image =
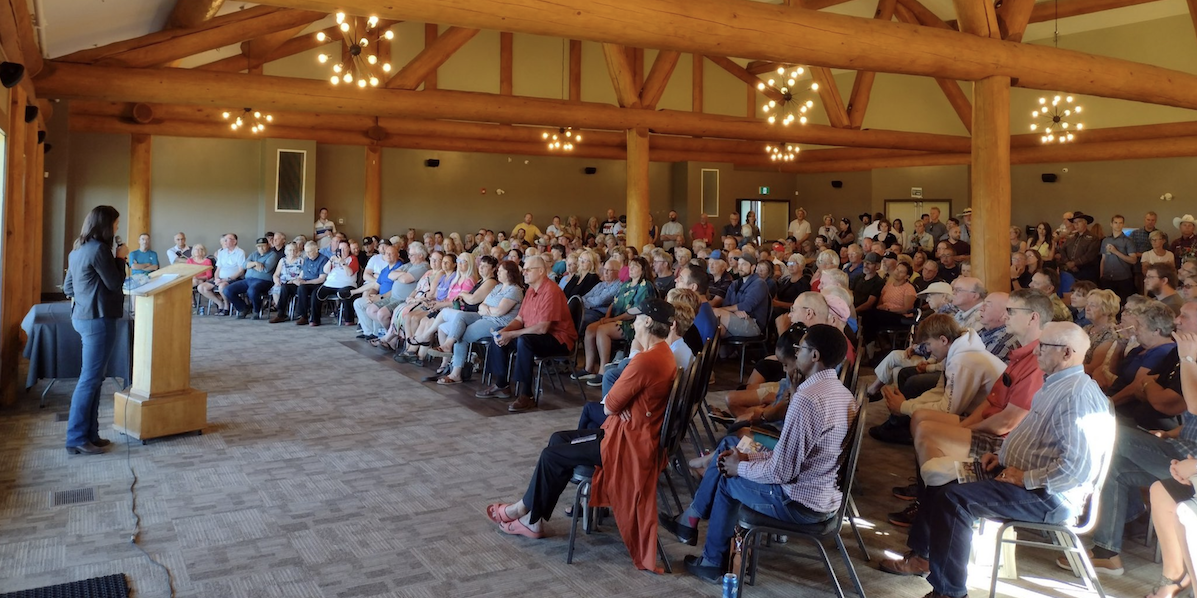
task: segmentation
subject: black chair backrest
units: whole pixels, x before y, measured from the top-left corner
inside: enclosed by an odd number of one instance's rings
[[[705,343],[703,349],[696,358],[699,363],[699,369],[695,385],[694,394],[698,403],[705,396],[708,390],[712,373],[717,360],[720,338],[719,332],[721,326],[716,334]]]
[[[837,511],[836,521],[841,521],[845,515],[850,501],[850,492],[854,479],[865,426],[866,410],[868,403],[867,392],[863,389],[855,393],[857,409],[855,418],[849,429],[841,455],[840,467],[837,476],[837,482],[842,494],[841,503]]]
[[[689,392],[694,382],[697,369],[696,359],[685,369],[678,368],[673,388],[662,425],[660,439],[660,447],[662,457],[666,459],[677,452],[690,421],[687,417],[689,413],[687,408],[690,396]]]
[[[858,384],[863,352],[863,340],[859,338],[855,350],[855,358],[850,367],[850,375],[847,376],[845,386],[854,394],[856,394]]]
[[[568,305],[572,321],[580,339],[585,332],[582,326],[584,311],[584,305],[581,297],[576,295],[568,298]]]

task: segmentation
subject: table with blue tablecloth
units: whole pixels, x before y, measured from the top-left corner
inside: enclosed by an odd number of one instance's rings
[[[79,377],[81,369],[82,347],[81,337],[71,324],[71,302],[64,302],[39,304],[32,307],[23,320],[21,326],[28,338],[23,354],[29,361],[26,389],[32,388],[40,379],[51,379],[51,384],[58,379]],[[104,376],[118,378],[122,381],[122,388],[130,383],[132,373],[133,353],[133,319],[126,313],[117,323],[115,345]]]

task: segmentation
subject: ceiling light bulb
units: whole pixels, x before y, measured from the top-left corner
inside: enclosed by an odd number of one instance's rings
[[[788,120],[783,120],[783,126],[787,126],[790,124],[791,120],[787,119]]]
[[[784,75],[785,71],[785,68],[783,67],[778,67],[777,71],[778,75]]]
[[[580,134],[578,136],[577,134],[574,138],[576,142],[581,142],[582,140],[582,138]]]
[[[552,143],[549,143],[548,145],[548,149],[550,150],[554,149]]]
[[[1062,128],[1066,129],[1069,128],[1069,124],[1068,122],[1064,122],[1061,124]]]
[[[322,30],[321,32],[317,32],[316,37],[317,41],[321,42],[325,41],[327,37]]]
[[[768,85],[771,86],[772,86],[775,84],[775,80],[773,79],[769,79],[768,81]]]
[[[800,124],[804,124],[803,125],[807,123],[807,119],[804,115],[804,117],[799,118]]]
[[[1071,103],[1074,101],[1073,97],[1071,96],[1067,96],[1065,99],[1066,102]]]
[[[222,117],[225,119],[227,119],[230,117],[230,113],[226,111],[222,113]]]
[[[1048,112],[1048,108],[1047,107],[1043,107],[1042,109],[1041,107],[1041,113],[1045,114]]]
[[[796,79],[799,75],[800,74],[798,70],[791,72],[790,77],[794,79]]]
[[[804,72],[804,68],[800,67],[798,67],[796,72],[797,72],[798,75],[802,75]]]
[[[394,34],[392,30],[387,30],[384,35],[384,38],[388,40],[392,40],[394,38]]]
[[[343,77],[344,82],[348,83],[352,83],[353,78],[351,73],[346,72]]]
[[[765,85],[762,81],[761,83],[758,83],[757,88],[758,90],[762,91],[765,89]]]
[[[267,122],[272,122],[272,116],[268,114],[266,117],[265,116]]]
[[[791,78],[787,80],[787,84],[790,86],[793,86],[796,82],[794,78]]]
[[[340,78],[334,75],[330,78],[331,84],[335,85],[339,84],[340,80]]]
[[[555,141],[558,139],[558,135],[557,134],[553,134],[551,138]]]
[[[1037,111],[1032,111],[1032,117],[1038,117],[1039,115],[1039,111],[1035,110]]]
[[[339,24],[344,22],[346,17],[345,13],[341,12],[337,12],[335,15],[336,21]]]
[[[1073,134],[1069,133],[1067,136],[1067,138],[1070,142],[1073,138]]]
[[[349,30],[349,24],[347,23],[341,23],[340,26],[340,30],[344,32],[348,32]]]
[[[768,119],[768,121],[770,124],[774,124],[775,122],[775,117],[773,116],[769,116]]]
[[[1046,99],[1045,97],[1041,97],[1040,99],[1039,97],[1039,104],[1041,104],[1041,105],[1046,103]]]
[[[324,54],[320,54],[317,58],[319,63],[324,64],[328,61],[328,56]]]
[[[1030,126],[1030,130],[1033,131],[1037,130],[1037,125],[1035,124],[1031,124]]]
[[[372,65],[376,64],[377,62],[377,57],[374,55],[368,55],[367,58],[367,62]]]
[[[767,104],[771,107],[775,107],[776,106],[776,102],[774,100],[770,100]]]
[[[1083,124],[1079,123],[1076,126],[1076,130],[1080,131],[1083,127]]]
[[[367,22],[370,27],[374,27],[378,24],[379,20],[377,16],[373,16],[369,17]]]
[[[364,37],[359,40],[358,46],[359,44],[362,48],[367,47],[369,42],[367,41],[369,40]]]
[[[1061,99],[1061,97],[1057,95],[1058,96],[1054,96],[1053,101],[1056,102],[1060,101]]]
[[[341,73],[343,69],[343,68],[341,64],[336,64],[338,65],[334,65],[333,69],[335,73]]]
[[[813,102],[812,100],[808,100],[805,105],[809,108],[813,107]]]
[[[819,84],[817,83],[812,83],[811,87],[809,88],[813,91],[817,91],[819,88]]]
[[[767,152],[772,150],[771,146],[770,145],[766,145],[766,150]]]
[[[1079,113],[1083,110],[1082,109],[1080,106],[1076,106],[1075,108],[1075,112],[1078,113]]]
[[[382,67],[383,71],[385,72],[389,72],[391,71],[391,67],[390,63],[384,63]]]
[[[376,77],[371,76],[370,81],[370,85],[376,88],[379,84],[379,79]]]
[[[261,118],[261,114],[260,111],[255,111],[254,113],[254,117],[257,118]]]
[[[549,133],[548,132],[544,132],[542,135],[542,139],[548,139],[549,135]]]
[[[242,121],[243,120],[239,117],[238,117],[235,122],[239,126],[243,124]]]
[[[766,104],[762,106],[762,111],[767,112],[770,108],[768,104]]]
[[[359,79],[358,81],[358,85],[361,89],[362,88],[366,87],[367,83],[366,79]]]
[[[565,136],[568,137],[572,137],[572,131],[568,130],[565,131]]]
[[[232,130],[237,130],[238,126],[234,123],[230,125]]]
[[[805,113],[807,112],[807,108],[806,106],[802,106],[801,108],[800,106],[800,113],[806,114]]]

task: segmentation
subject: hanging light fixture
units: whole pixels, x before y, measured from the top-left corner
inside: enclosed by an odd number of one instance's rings
[[[771,160],[775,162],[788,162],[796,159],[800,150],[799,146],[789,143],[779,143],[775,144],[766,145],[765,149]]]
[[[574,133],[570,127],[563,127],[558,129],[557,133],[544,132],[541,138],[547,142],[549,150],[572,151],[574,148],[574,144],[582,142],[582,137],[580,133]]]
[[[758,91],[764,92],[768,87],[777,88],[782,97],[781,101],[771,98],[762,106],[762,111],[768,114],[767,120],[770,125],[780,123],[785,127],[796,121],[803,126],[808,122],[807,114],[814,105],[814,101],[806,97],[798,97],[801,91],[802,82],[798,79],[805,74],[805,69],[800,66],[789,67],[781,66],[776,71],[777,79],[771,78],[767,82],[760,82],[757,86]],[[818,82],[812,82],[807,89],[816,93],[819,87]]]
[[[1041,143],[1066,143],[1074,140],[1074,134],[1079,133],[1083,128],[1083,123],[1077,121],[1083,109],[1080,105],[1076,104],[1072,96],[1056,95],[1050,98],[1046,97],[1039,97],[1039,107],[1032,111],[1032,117],[1036,122],[1030,123],[1030,130],[1041,134]]]
[[[1037,106],[1032,110],[1032,122],[1029,127],[1031,131],[1040,134],[1040,139],[1043,144],[1072,142],[1076,134],[1083,130],[1084,125],[1079,121],[1083,108],[1075,102],[1073,96],[1065,94],[1039,97]],[[1055,7],[1056,15],[1054,38],[1054,45],[1058,49],[1059,34],[1058,25],[1058,0]]]
[[[332,85],[355,85],[360,88],[377,87],[384,76],[388,76],[392,69],[391,63],[379,60],[379,49],[382,41],[391,41],[395,35],[389,28],[385,31],[378,31],[379,18],[375,16],[367,18],[363,28],[359,29],[360,22],[356,19],[348,19],[343,11],[335,14],[335,18],[344,40],[345,48],[341,60],[333,65],[333,72],[329,80]],[[326,64],[333,60],[332,56],[322,53],[317,56],[319,64]],[[316,41],[325,42],[329,38],[322,32],[317,32]]]
[[[255,134],[263,132],[266,128],[266,124],[273,122],[272,116],[252,109],[247,107],[243,109],[243,113],[238,113],[227,111],[223,112],[222,116],[225,121],[230,122],[230,127],[233,131],[237,131],[244,127],[248,126],[251,132]]]

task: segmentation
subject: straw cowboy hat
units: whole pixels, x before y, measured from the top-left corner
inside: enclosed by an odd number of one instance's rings
[[[1185,214],[1183,217],[1174,218],[1173,222],[1175,227],[1179,228],[1181,224],[1186,223],[1190,223],[1197,224],[1197,221],[1192,214]]]

